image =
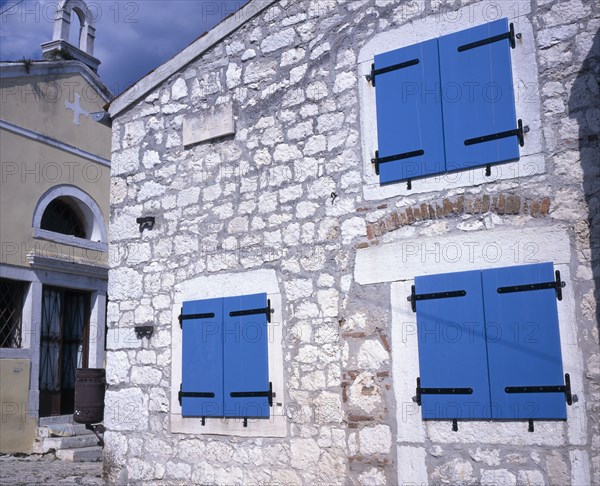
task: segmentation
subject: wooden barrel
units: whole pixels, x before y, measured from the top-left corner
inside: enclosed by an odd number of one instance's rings
[[[74,406],[74,421],[78,423],[87,424],[94,424],[102,422],[104,417],[104,399],[106,386],[105,369],[101,368],[85,368],[76,370]]]

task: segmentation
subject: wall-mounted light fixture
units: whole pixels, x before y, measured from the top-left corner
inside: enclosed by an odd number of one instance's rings
[[[154,226],[155,222],[155,217],[153,216],[149,216],[145,217],[140,217],[136,219],[136,221],[140,226],[140,234],[145,229],[152,230]]]

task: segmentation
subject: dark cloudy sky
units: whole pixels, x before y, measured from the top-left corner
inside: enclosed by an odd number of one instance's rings
[[[205,31],[210,29],[226,16],[244,5],[246,0],[86,0],[96,20],[96,40],[94,54],[102,63],[98,72],[104,82],[114,93],[118,93],[167,60],[188,45]],[[0,60],[41,59],[40,43],[52,40],[54,12],[57,0],[50,0],[0,0],[0,34]],[[72,35],[78,28],[72,29]]]

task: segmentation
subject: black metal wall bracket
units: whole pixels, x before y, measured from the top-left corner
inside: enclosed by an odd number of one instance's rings
[[[555,289],[558,301],[562,300],[562,290],[567,284],[561,280],[560,271],[556,269],[555,274],[555,281],[551,282],[547,282],[534,284],[529,284],[503,287],[497,288],[497,292],[501,294],[519,292],[540,290],[549,289]]]
[[[268,397],[268,402],[270,407],[273,407],[273,398],[276,394],[272,391],[272,382],[269,382],[269,390],[265,391],[236,392],[230,392],[230,397],[235,398],[263,397]]]
[[[104,433],[105,431],[105,427],[101,424],[85,424],[85,428],[88,430],[91,430],[98,439],[97,445],[101,447],[105,446],[104,445],[103,438],[98,434]]]
[[[429,300],[446,298],[459,297],[465,296],[467,292],[463,290],[441,292],[422,294],[416,294],[415,285],[411,285],[411,295],[407,297],[407,301],[411,302],[411,307],[413,312],[416,312],[416,302],[422,300]]]
[[[413,59],[408,61],[383,68],[375,69],[374,63],[372,63],[371,68],[371,73],[365,76],[367,81],[370,82],[374,88],[376,84],[375,77],[378,75],[405,68],[419,64],[419,59]]]
[[[420,406],[422,402],[422,394],[454,394],[469,395],[473,393],[472,388],[422,388],[420,385],[420,377],[417,378],[416,397],[416,403]]]
[[[522,35],[519,33],[515,34],[514,25],[513,23],[510,23],[508,32],[487,38],[474,42],[467,44],[459,46],[457,49],[458,52],[462,52],[479,47],[504,40],[505,39],[509,40],[510,47],[514,49],[516,46],[516,39],[521,39]]]
[[[178,316],[179,324],[180,322],[180,327],[182,327],[183,320],[204,319],[214,318],[216,314],[212,313],[208,313],[188,314],[183,315],[183,309],[182,307],[181,312],[182,313]]]
[[[455,433],[456,431],[457,433],[458,429],[457,419],[453,419],[452,424],[452,429]]]
[[[509,387],[505,387],[505,392],[508,393],[564,393],[566,402],[570,407],[573,402],[573,398],[570,381],[570,376],[567,372],[565,375],[565,385],[543,386],[529,386]]]
[[[266,314],[267,320],[270,324],[271,320],[271,315],[273,311],[271,308],[270,299],[267,299],[267,307],[254,309],[236,311],[232,311],[229,313],[230,317],[237,317],[242,316],[253,315]]]
[[[152,230],[155,224],[155,217],[153,216],[150,216],[146,217],[140,217],[136,219],[137,224],[139,224],[139,228],[140,234],[145,229]]]
[[[150,339],[153,333],[154,327],[155,326],[150,325],[146,325],[148,326],[135,326],[134,329],[135,334],[138,339],[146,338]]]

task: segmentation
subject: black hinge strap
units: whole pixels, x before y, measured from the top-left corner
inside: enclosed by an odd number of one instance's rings
[[[272,322],[271,321],[271,314],[272,312],[270,303],[270,299],[267,299],[267,307],[263,308],[236,311],[232,311],[228,314],[232,317],[252,315],[266,314],[268,323]]]
[[[568,373],[565,376],[565,385],[543,386],[529,386],[509,387],[505,387],[505,393],[564,393],[566,401],[568,405],[572,405],[572,397],[570,381],[570,377]]]
[[[538,290],[552,289],[556,289],[557,299],[562,301],[562,288],[566,286],[566,283],[561,280],[560,271],[556,269],[555,274],[556,281],[551,282],[547,282],[534,284],[530,284],[511,286],[497,288],[497,292],[500,294]]]
[[[181,407],[183,397],[200,398],[213,398],[215,397],[215,393],[211,392],[183,392],[182,389],[182,385],[180,385],[180,389],[178,393],[178,400]]]
[[[505,39],[509,40],[511,48],[515,49],[516,45],[514,27],[514,23],[510,23],[509,28],[509,32],[502,34],[494,36],[474,42],[457,47],[458,52],[461,52],[500,41]],[[521,36],[518,33],[517,36]]]
[[[473,388],[422,388],[420,385],[420,377],[417,378],[416,399],[416,403],[421,406],[421,395],[426,394],[460,394],[469,395],[473,393]]]
[[[529,131],[529,127],[523,127],[523,123],[520,118],[518,121],[518,128],[511,130],[483,136],[468,139],[464,141],[464,145],[467,146],[510,137],[513,136],[517,136],[521,147],[524,146],[524,134]]]
[[[230,392],[230,397],[235,398],[240,398],[261,397],[267,397],[268,399],[269,406],[273,407],[273,399],[272,382],[269,382],[269,391],[259,391],[237,392]]]
[[[371,159],[371,163],[374,164],[375,168],[376,175],[379,175],[379,166],[380,164],[414,157],[424,155],[424,150],[419,150],[383,157],[379,158],[379,152],[377,149],[375,152],[375,157]]]
[[[420,300],[428,300],[466,296],[467,292],[463,290],[451,291],[440,292],[423,294],[416,294],[415,285],[411,285],[411,295],[407,297],[407,300],[411,302],[411,307],[414,313],[416,311],[416,302]]]
[[[203,319],[214,318],[216,314],[212,313],[208,313],[188,314],[184,315],[183,313],[183,309],[182,307],[181,313],[178,318],[181,327],[182,325],[182,320]]]
[[[408,61],[389,66],[384,68],[375,69],[374,62],[371,67],[371,73],[366,76],[367,81],[371,83],[375,87],[375,76],[383,74],[397,70],[405,68],[419,64],[420,60],[418,59],[413,59]]]

